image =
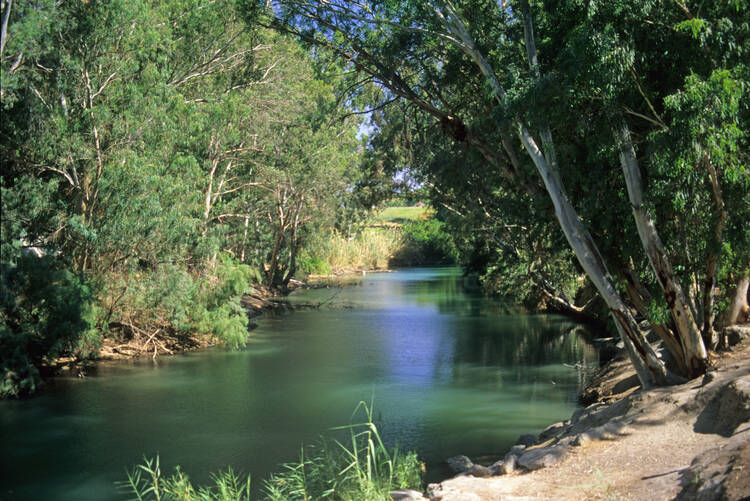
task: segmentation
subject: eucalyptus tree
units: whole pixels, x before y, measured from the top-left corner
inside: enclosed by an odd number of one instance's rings
[[[601,8],[598,3],[550,2],[533,4],[542,30],[542,54],[537,53],[532,10],[526,2],[409,2],[325,2],[288,0],[275,3],[273,25],[336,52],[367,79],[374,79],[387,90],[387,97],[404,99],[438,121],[450,136],[473,147],[505,178],[508,194],[522,190],[536,199],[544,192],[552,203],[557,221],[583,269],[607,304],[644,386],[676,380],[652,350],[605,262],[614,258],[617,272],[634,260],[639,270],[645,253],[673,318],[658,329],[675,360],[679,372],[693,376],[705,368],[706,352],[697,325],[695,308],[679,278],[674,276],[671,258],[660,237],[652,211],[645,209],[641,172],[628,120],[636,120],[639,133],[655,135],[670,127],[661,121],[649,92],[655,92],[666,103],[668,94],[679,91],[690,71],[709,71],[729,59],[711,51],[699,36],[706,25],[723,33],[735,64],[748,43],[741,5],[707,9],[706,20],[694,17],[685,4],[660,2],[626,3]],[[618,153],[627,191],[625,202],[631,206],[641,245],[634,249],[607,241],[603,252],[586,226],[597,222],[583,220],[563,180],[574,181],[574,191],[595,191],[606,187],[618,199],[621,188],[601,184],[602,179],[582,173],[581,166],[593,160],[608,168]],[[686,47],[667,65],[649,67],[650,89],[630,64],[635,54],[643,62],[658,53],[660,43]],[[573,114],[583,112],[597,116],[596,141],[583,141],[570,133],[578,125]],[[732,212],[716,209],[720,216],[711,240],[721,240],[723,222],[746,211],[747,198],[739,197]],[[467,103],[450,95],[456,81],[480,94]],[[735,164],[742,165],[741,149],[745,136],[741,117],[738,138],[730,147]],[[738,186],[747,185],[747,169],[740,167],[731,172]],[[616,206],[605,212],[609,221],[627,225]],[[735,261],[746,268],[747,257],[736,243],[747,239],[747,235],[738,235],[733,248],[745,257]],[[480,129],[470,125],[482,123],[477,117],[492,113],[495,120]],[[665,84],[654,78],[655,70],[668,69]],[[529,161],[543,182],[527,177]],[[552,15],[560,11],[578,14],[565,19]],[[743,80],[744,65],[733,78]],[[652,24],[666,28],[648,33]],[[713,294],[713,287],[706,287],[705,297]],[[715,276],[715,266],[709,266],[709,275]],[[693,38],[683,32],[693,30]],[[567,142],[556,141],[555,134]]]

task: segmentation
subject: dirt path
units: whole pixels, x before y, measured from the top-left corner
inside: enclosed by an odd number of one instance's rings
[[[465,474],[429,487],[428,493],[433,501],[605,500],[750,499],[750,343],[746,342],[717,361],[716,368],[705,377],[677,387],[659,388],[646,392],[632,390],[608,398],[612,403],[599,402],[575,413],[570,420],[554,425],[540,435],[539,444],[529,447],[516,446],[515,460],[525,466],[505,475],[480,478]],[[610,391],[630,375],[620,368],[615,369],[619,376],[610,382]],[[493,474],[501,467],[498,463]]]

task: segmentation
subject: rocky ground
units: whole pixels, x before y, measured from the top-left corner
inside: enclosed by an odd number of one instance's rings
[[[679,386],[641,391],[626,361],[615,359],[584,396],[590,405],[575,412],[569,420],[550,426],[538,436],[523,436],[505,457],[490,465],[475,465],[466,457],[451,458],[448,462],[460,475],[429,487],[426,494],[411,492],[394,492],[393,499],[428,499],[435,501],[608,500],[750,500],[750,340],[744,339],[730,351],[715,357],[713,367],[706,376]]]

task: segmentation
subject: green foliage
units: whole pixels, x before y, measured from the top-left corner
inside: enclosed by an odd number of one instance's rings
[[[373,421],[373,407],[361,401],[355,410],[354,416],[361,410],[365,421],[333,429],[348,431],[350,436],[347,444],[335,440],[329,441],[322,440],[320,444],[302,451],[298,462],[285,465],[285,471],[274,475],[265,483],[268,501],[301,501],[311,499],[329,499],[339,501],[386,501],[390,499],[389,491],[400,488],[420,489],[421,485],[421,464],[414,453],[401,454],[397,449],[391,452],[385,446]]]
[[[210,333],[226,346],[235,349],[246,344],[248,333],[248,318],[240,303],[241,296],[247,291],[253,274],[249,266],[234,263],[230,260],[226,260],[217,266],[216,275],[218,282],[216,286],[206,292],[205,309],[198,316],[196,328],[199,332]]]
[[[331,269],[327,262],[320,258],[311,254],[305,249],[298,259],[298,264],[299,270],[304,276],[311,275],[327,275],[331,273]]]
[[[365,421],[335,428],[349,432],[349,444],[330,439],[322,439],[317,445],[303,448],[298,462],[283,465],[284,471],[273,475],[265,481],[265,498],[269,501],[301,501],[329,499],[333,501],[388,501],[392,490],[402,488],[421,489],[423,465],[413,452],[403,454],[396,449],[389,451],[383,442],[373,419],[373,406],[362,402],[354,410],[353,418],[361,411]],[[117,483],[121,491],[138,501],[162,500],[203,501],[250,501],[250,475],[242,479],[230,469],[212,476],[214,486],[195,487],[187,475],[177,467],[172,475],[166,477],[161,469],[158,456],[152,459],[144,458],[144,462],[127,473],[127,481]]]
[[[89,325],[91,293],[83,280],[61,267],[59,261],[52,257],[20,256],[14,264],[0,263],[0,303],[2,324],[0,324],[0,397],[20,397],[34,392],[40,384],[40,368],[62,356],[71,356],[92,350],[98,342],[97,336],[89,332]]]
[[[158,456],[152,459],[144,458],[143,464],[138,465],[131,471],[127,472],[128,480],[117,484],[120,490],[126,494],[135,496],[131,499],[138,501],[169,501],[173,500],[190,501],[251,501],[251,479],[249,475],[243,480],[230,468],[213,476],[214,486],[194,487],[188,476],[182,472],[178,466],[173,474],[167,477],[162,473]]]
[[[452,236],[447,232],[445,223],[434,218],[409,222],[402,226],[402,245],[391,259],[391,263],[399,266],[418,265],[451,264],[456,263],[458,253]]]
[[[748,105],[747,100],[750,23],[746,1],[716,2],[659,2],[551,0],[526,3],[458,0],[449,3],[466,27],[476,50],[486,59],[505,92],[499,104],[488,79],[459,43],[447,43],[446,29],[436,11],[449,9],[444,2],[350,2],[336,0],[315,2],[316,8],[307,10],[297,2],[280,0],[274,12],[278,25],[319,46],[333,46],[344,59],[358,61],[349,96],[373,95],[380,103],[371,117],[372,131],[365,156],[368,179],[377,180],[380,173],[413,180],[425,190],[461,254],[461,262],[482,275],[488,288],[532,303],[545,294],[571,299],[584,289],[582,272],[563,236],[545,188],[517,137],[518,126],[525,126],[541,148],[549,150],[539,133],[549,126],[566,194],[614,277],[631,273],[643,282],[638,295],[662,296],[637,234],[623,178],[613,124],[627,124],[635,142],[645,190],[644,208],[656,225],[678,279],[686,291],[692,284],[705,282],[708,262],[718,261],[720,289],[731,290],[732,282],[747,271],[749,189],[747,169]],[[534,27],[539,69],[528,67],[523,16],[529,16]],[[665,314],[653,315],[663,304],[652,301],[651,311],[639,311],[640,317],[664,320]],[[379,81],[379,94],[356,81]],[[718,183],[724,204],[712,193]],[[631,297],[634,303],[651,302],[648,298]],[[695,299],[694,309],[701,310],[701,298]]]
[[[247,320],[238,300],[251,280],[281,287],[296,273],[296,257],[319,230],[353,225],[361,216],[362,207],[349,196],[360,176],[359,170],[358,115],[345,116],[334,92],[344,72],[321,53],[308,51],[297,41],[251,24],[263,9],[253,2],[176,0],[166,2],[75,0],[68,2],[12,3],[2,59],[0,153],[2,160],[2,264],[13,268],[20,247],[34,247],[56,258],[56,271],[67,271],[87,284],[97,283],[84,317],[97,331],[84,331],[79,354],[94,353],[101,334],[123,338],[135,345],[175,343],[189,345],[194,337],[209,334],[228,347],[242,346],[247,339]]]

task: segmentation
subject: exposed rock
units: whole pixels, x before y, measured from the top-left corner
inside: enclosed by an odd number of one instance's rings
[[[472,461],[466,456],[462,455],[458,455],[450,458],[446,460],[447,463],[452,470],[457,473],[465,473],[469,472],[474,465]]]
[[[479,477],[488,477],[493,476],[496,474],[494,470],[490,468],[481,465],[473,464],[469,470],[466,473],[472,476]]]
[[[516,457],[521,455],[525,452],[526,448],[525,446],[521,445],[514,445],[506,455],[505,458],[506,462],[510,456],[516,456]]]
[[[509,455],[507,459],[498,461],[492,464],[490,467],[495,473],[497,475],[506,475],[512,473],[516,469],[517,456],[513,455]]]
[[[389,493],[392,501],[429,501],[419,492],[414,490],[408,489],[398,489]]]
[[[431,501],[482,501],[482,499],[479,495],[472,493],[464,492],[459,488],[455,488],[445,483],[441,483],[439,484],[429,484],[428,487],[427,492]]]
[[[725,340],[725,344],[729,347],[734,346],[738,344],[744,339],[750,339],[750,326],[742,325],[734,325],[725,328],[722,333]]]
[[[526,452],[518,458],[518,464],[523,467],[529,470],[535,470],[550,466],[561,461],[570,448],[565,445],[553,445],[536,449],[532,449]]]
[[[491,468],[473,463],[467,456],[459,455],[450,458],[446,460],[450,468],[457,473],[461,474],[465,474],[477,477],[488,477],[496,474],[495,470]]]
[[[525,434],[520,436],[516,442],[517,445],[524,445],[522,446],[528,447],[536,444],[537,442],[537,438],[535,435],[529,434]]]
[[[750,421],[750,375],[736,380],[730,383],[725,389],[720,396],[720,404],[718,414],[719,422],[719,426],[725,429],[734,431],[740,424]]]
[[[622,421],[618,420],[614,420],[576,435],[572,442],[573,445],[579,445],[594,440],[612,440],[627,433],[627,425]]]
[[[626,355],[622,354],[616,357],[605,365],[592,379],[590,383],[584,390],[580,398],[582,405],[588,405],[597,402],[608,402],[620,397],[625,392],[630,391],[634,388],[640,385],[632,365]]]
[[[567,426],[565,422],[559,422],[551,425],[544,429],[539,435],[539,442],[543,442],[553,436],[558,434],[564,430]]]
[[[586,432],[582,432],[581,434],[575,435],[575,437],[571,445],[576,446],[580,446],[584,445],[592,440],[591,436]]]
[[[677,500],[714,501],[739,501],[748,499],[750,491],[750,476],[747,469],[750,464],[750,440],[746,439],[731,447],[717,447],[701,454],[694,459],[689,469],[683,472],[681,480],[684,489],[678,495]]]
[[[695,430],[700,433],[715,433],[725,436],[731,436],[739,425],[750,420],[750,376],[745,376],[732,381],[719,391],[700,414],[695,425]]]

